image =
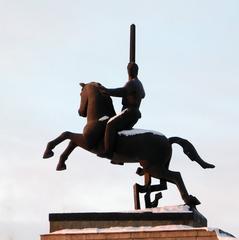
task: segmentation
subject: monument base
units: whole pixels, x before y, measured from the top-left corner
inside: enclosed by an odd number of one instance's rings
[[[41,240],[113,240],[117,239],[132,240],[156,240],[160,239],[173,240],[218,240],[226,238],[227,240],[232,239],[236,239],[230,235],[223,232],[221,230],[215,229],[214,230],[206,228],[193,228],[188,226],[178,225],[169,225],[171,226],[149,227],[127,227],[117,228],[95,229],[90,229],[72,230],[74,229],[66,230],[62,230],[41,236]]]
[[[225,237],[235,239],[232,235],[224,233],[220,230],[207,228],[207,219],[194,208],[192,209],[186,205],[180,205],[182,206],[177,206],[140,210],[136,210],[132,212],[119,212],[97,213],[65,213],[51,214],[49,215],[50,225],[50,233],[48,234],[41,235],[41,240],[111,240],[115,239],[134,240],[155,240],[159,239],[172,240],[220,240],[222,236]]]
[[[185,225],[195,227],[207,227],[207,219],[194,208],[190,210],[190,207],[186,205],[182,205],[180,206],[176,206],[159,208],[155,208],[143,210],[137,210],[130,212],[121,212],[89,213],[55,213],[49,215],[50,227],[50,232],[52,232],[64,229],[73,229],[96,228],[124,227],[134,227],[147,226],[154,227],[152,226],[173,225]]]

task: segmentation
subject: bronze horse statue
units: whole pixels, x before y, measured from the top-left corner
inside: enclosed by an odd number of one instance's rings
[[[144,130],[129,129],[119,132],[118,134],[115,151],[111,162],[116,164],[133,163],[140,163],[141,167],[141,174],[146,173],[150,174],[152,177],[175,184],[178,188],[182,198],[186,204],[194,206],[200,204],[199,200],[195,197],[188,194],[180,173],[180,172],[171,171],[168,169],[172,154],[172,144],[177,143],[182,147],[184,152],[192,161],[196,161],[202,168],[214,168],[215,166],[202,160],[193,146],[189,141],[178,137],[172,137],[168,138],[162,134],[157,132]],[[64,132],[58,137],[48,143],[43,158],[49,158],[54,155],[53,150],[57,145],[65,140],[69,139],[70,141],[68,146],[60,157],[56,170],[65,170],[66,166],[65,162],[73,150],[79,146],[84,149],[96,154],[102,151],[104,142],[103,140],[104,132],[107,122],[116,115],[111,98],[100,91],[101,84],[92,82],[87,84],[81,84],[82,88],[81,93],[81,101],[79,111],[78,110],[80,116],[87,117],[87,123],[84,128],[83,134],[69,132],[69,131]]]

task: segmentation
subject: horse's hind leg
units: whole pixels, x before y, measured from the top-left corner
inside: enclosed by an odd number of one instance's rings
[[[58,171],[65,170],[66,168],[66,166],[65,162],[68,158],[68,157],[77,146],[78,145],[73,142],[71,140],[70,142],[65,150],[61,155],[56,169]]]
[[[169,182],[176,184],[180,192],[182,198],[187,205],[195,205],[193,206],[200,204],[200,202],[196,197],[189,195],[186,188],[182,178],[180,172],[171,171],[169,170],[165,170],[160,173],[160,178],[164,179]]]
[[[64,132],[59,136],[53,140],[48,143],[45,151],[43,155],[43,158],[49,158],[53,156],[54,154],[54,152],[52,151],[56,146],[62,142],[67,139],[70,139],[70,137],[72,134],[73,133],[67,131],[65,132]]]

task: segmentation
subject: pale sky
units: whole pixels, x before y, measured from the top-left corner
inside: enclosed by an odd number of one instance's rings
[[[138,165],[115,166],[79,148],[74,151],[67,162],[69,170],[57,173],[55,169],[59,156],[66,146],[67,142],[56,148],[54,158],[47,160],[41,158],[47,142],[66,130],[74,132],[82,132],[86,119],[78,117],[80,82],[98,81],[107,87],[121,87],[127,80],[126,68],[128,61],[129,35],[129,25],[135,22],[137,29],[137,49],[136,60],[140,68],[139,77],[145,87],[146,95],[141,107],[142,117],[135,127],[160,131],[169,137],[176,136],[186,138],[192,142],[204,160],[217,165],[214,170],[203,170],[196,163],[189,160],[180,147],[174,146],[170,169],[181,172],[188,191],[202,202],[197,209],[207,218],[209,227],[217,227],[238,236],[239,192],[238,188],[239,176],[238,172],[239,114],[239,81],[239,2],[235,0],[130,0],[113,1],[107,0],[48,0],[34,1],[0,0],[0,68],[1,94],[0,157],[1,161],[0,176],[0,238],[8,240],[22,239],[26,240],[39,239],[39,235],[48,232],[48,214],[56,212],[127,211],[133,210],[133,194],[132,187],[135,182],[142,183],[142,179],[135,174]],[[169,184],[169,188],[164,194],[159,206],[184,204],[175,185]],[[114,99],[116,110],[120,110],[120,99]]]

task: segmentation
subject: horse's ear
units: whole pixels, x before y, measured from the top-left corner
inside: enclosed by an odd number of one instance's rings
[[[86,84],[84,83],[79,83],[82,88],[84,88]]]

